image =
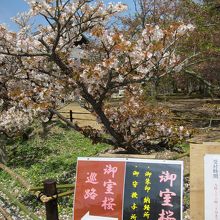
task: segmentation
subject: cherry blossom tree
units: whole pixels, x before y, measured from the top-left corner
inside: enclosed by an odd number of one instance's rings
[[[0,94],[0,131],[10,136],[21,131],[30,124],[35,117],[39,117],[44,121],[48,120],[49,114],[57,114],[60,118],[65,119],[55,110],[63,104],[75,100],[82,100],[86,108],[95,115],[104,128],[100,132],[89,127],[81,128],[75,123],[67,122],[71,127],[96,141],[106,142],[118,147],[137,151],[153,143],[164,143],[173,138],[181,139],[189,132],[181,126],[177,127],[169,118],[170,114],[168,110],[159,107],[155,108],[146,105],[142,98],[142,84],[151,80],[155,77],[161,78],[169,74],[174,74],[180,71],[187,62],[188,58],[183,59],[177,54],[176,49],[179,41],[195,28],[190,24],[186,25],[180,22],[176,22],[165,28],[161,28],[157,25],[145,24],[143,30],[132,35],[125,31],[117,24],[115,15],[122,11],[126,10],[126,5],[120,3],[105,5],[101,2],[92,2],[92,0],[78,0],[74,1],[66,0],[27,0],[31,10],[16,17],[15,21],[20,27],[19,32],[11,32],[4,25],[0,25],[0,83],[1,87]],[[117,92],[123,88],[126,92],[122,102],[117,106],[111,104],[110,100],[113,93]],[[31,19],[36,16],[42,16],[48,24],[35,26],[30,25]],[[78,48],[82,48],[79,60],[73,57],[73,53]],[[88,37],[89,43],[85,45],[80,45],[83,36]],[[104,130],[107,135],[103,136]]]

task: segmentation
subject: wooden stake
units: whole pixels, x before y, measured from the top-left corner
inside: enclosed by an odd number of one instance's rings
[[[73,122],[73,113],[71,109],[70,112],[70,121]]]
[[[46,210],[46,220],[58,220],[58,211],[57,198],[55,199],[50,201],[45,204]],[[52,196],[50,197],[57,195],[56,181],[54,180],[45,180],[44,183],[44,194],[47,196]]]

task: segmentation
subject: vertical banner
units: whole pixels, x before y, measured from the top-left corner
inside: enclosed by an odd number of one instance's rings
[[[216,154],[206,154],[204,158],[204,173],[205,199],[205,220],[220,220],[220,155]]]
[[[129,220],[144,219],[167,220],[181,220],[181,205],[182,193],[181,166],[176,164],[168,164],[169,162],[164,164],[158,163],[152,163],[148,162],[144,163],[138,163],[128,162],[126,166],[125,190],[124,203],[124,219]]]
[[[125,162],[109,161],[95,160],[89,159],[79,159],[77,165],[76,189],[75,193],[74,212],[74,219],[83,220],[87,220],[92,219],[97,220],[102,219],[111,220],[115,219],[122,220],[122,201],[124,185]]]
[[[153,160],[135,159],[83,158],[79,158],[77,164],[77,170],[75,194],[73,220],[146,220],[150,219],[159,220],[182,220],[182,205],[183,183],[183,163],[180,161],[167,161]]]

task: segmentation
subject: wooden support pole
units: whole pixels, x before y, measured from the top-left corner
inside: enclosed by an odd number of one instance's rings
[[[73,122],[73,113],[71,109],[70,112],[70,121]]]
[[[57,198],[55,199],[50,201],[45,204],[46,210],[46,220],[58,220],[58,211]],[[56,181],[54,180],[45,180],[44,183],[44,194],[47,196],[52,196],[50,197],[57,195]]]

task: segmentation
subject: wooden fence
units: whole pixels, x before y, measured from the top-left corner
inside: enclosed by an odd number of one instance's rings
[[[91,121],[95,121],[95,119],[87,119],[83,118],[73,117],[74,114],[81,115],[88,115],[92,114],[88,112],[89,113],[85,112],[77,112],[70,110],[69,112],[65,111],[59,111],[59,113],[64,114],[69,116],[65,118],[68,119],[72,122],[74,121],[72,120],[82,120]]]
[[[220,118],[210,118],[190,117],[169,117],[169,119],[177,121],[185,121],[190,123],[191,122],[196,121],[200,122],[203,121],[203,122],[207,121],[207,125],[211,128],[215,121],[219,126],[220,122]],[[94,119],[79,117],[74,117],[74,113],[76,115],[91,115],[91,113],[87,112],[76,112],[71,110],[69,111],[60,111],[58,112],[64,115],[66,119],[70,120],[70,122],[73,122],[74,120],[79,121],[97,121]]]

